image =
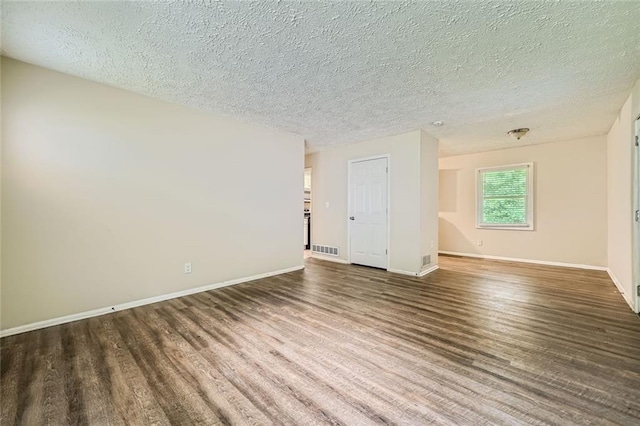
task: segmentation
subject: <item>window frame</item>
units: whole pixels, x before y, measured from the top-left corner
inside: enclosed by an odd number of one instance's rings
[[[522,231],[534,231],[534,162],[522,163],[500,166],[477,168],[476,173],[476,229],[482,229],[515,230]],[[482,177],[483,173],[523,169],[524,167],[527,171],[527,177],[526,212],[526,224],[494,224],[480,222],[483,216],[484,196],[484,190]]]

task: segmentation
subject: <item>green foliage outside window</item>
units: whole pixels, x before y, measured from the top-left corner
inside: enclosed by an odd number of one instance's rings
[[[498,171],[488,171],[482,173],[482,188],[483,192],[482,209],[482,223],[488,224],[527,225],[527,168],[522,169]]]

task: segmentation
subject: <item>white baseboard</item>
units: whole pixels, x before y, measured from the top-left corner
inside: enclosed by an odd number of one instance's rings
[[[631,299],[631,296],[627,294],[626,293],[623,288],[620,282],[609,268],[606,269],[606,270],[611,279],[617,288],[619,292],[627,303],[630,306],[631,310],[635,312],[635,308]]]
[[[422,271],[417,275],[418,277],[422,277],[438,269],[439,269],[439,267],[438,265],[434,265],[434,266],[428,268]]]
[[[141,306],[198,293],[246,282],[295,271],[303,269],[303,265],[276,271],[220,282],[199,287],[170,293],[120,304],[56,318],[37,322],[3,330],[0,330],[0,338],[57,325],[98,316],[114,312]]]
[[[494,260],[499,260],[515,262],[538,264],[544,265],[565,267],[583,269],[592,270],[607,271],[608,268],[604,266],[599,266],[580,264],[538,260],[517,258],[477,254],[446,251],[438,251],[439,254],[487,259]]]
[[[316,259],[329,261],[332,262],[343,264],[349,264],[349,262],[345,260],[338,257],[327,256],[311,252],[311,257]]]
[[[426,275],[429,273],[434,271],[438,269],[438,265],[436,265],[431,267],[417,273],[415,272],[408,271],[390,268],[387,269],[388,272],[416,277],[421,277]]]
[[[398,274],[411,276],[416,277],[417,275],[417,273],[408,271],[390,268],[387,268],[387,271],[390,272]]]
[[[387,271],[390,272],[405,275],[417,277],[421,277],[426,275],[429,273],[438,269],[438,264],[422,271],[418,273],[402,270],[390,268],[387,268]],[[316,259],[323,260],[343,264],[350,264],[349,262],[343,259],[336,257],[326,256],[319,254],[311,253],[311,257]]]

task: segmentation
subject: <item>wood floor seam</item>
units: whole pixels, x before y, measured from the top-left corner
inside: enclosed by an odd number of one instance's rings
[[[5,425],[32,424],[281,425],[393,425],[514,425],[640,424],[640,319],[630,311],[606,272],[440,255],[439,269],[423,277],[404,276],[382,270],[306,258],[305,269],[8,337],[0,339],[0,424]]]

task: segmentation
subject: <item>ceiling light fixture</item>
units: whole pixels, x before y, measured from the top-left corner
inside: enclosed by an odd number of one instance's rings
[[[440,127],[444,125],[444,122],[440,120],[438,120],[431,123],[431,124],[436,127]]]
[[[530,130],[529,128],[518,128],[520,129],[515,129],[508,132],[508,135],[518,140],[519,140],[527,134]]]

